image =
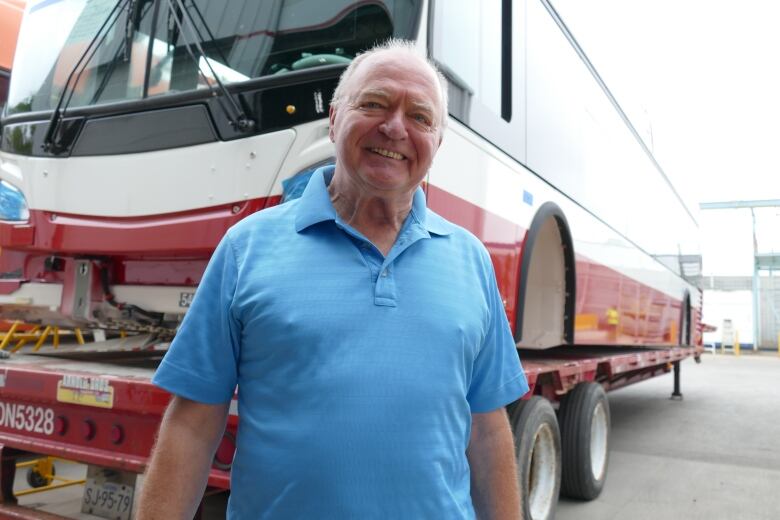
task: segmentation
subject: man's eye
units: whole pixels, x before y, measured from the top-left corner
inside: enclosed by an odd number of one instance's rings
[[[364,108],[371,109],[379,109],[383,107],[380,103],[372,101],[365,101],[367,102],[363,102],[361,106]]]
[[[432,124],[430,118],[427,116],[423,114],[415,114],[412,116],[415,121],[421,124],[426,126],[430,126]]]

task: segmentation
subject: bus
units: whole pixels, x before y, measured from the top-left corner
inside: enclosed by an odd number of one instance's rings
[[[675,369],[675,392],[679,394],[679,361],[701,352],[701,293],[694,275],[699,257],[696,220],[550,0],[398,0],[270,1],[228,0],[32,0],[27,2],[2,124],[0,160],[0,318],[37,324],[143,335],[143,347],[164,349],[185,314],[211,254],[227,228],[250,214],[294,198],[313,170],[335,160],[328,134],[328,105],[342,70],[357,53],[391,37],[411,40],[438,65],[448,81],[449,119],[443,142],[424,184],[429,208],[476,235],[490,251],[504,305],[533,390],[511,409],[528,518],[551,518],[559,489],[577,498],[597,497],[606,476],[609,412],[604,391]],[[548,467],[532,469],[533,454],[550,454]],[[5,436],[0,423],[0,439],[14,447],[13,423]],[[531,471],[541,471],[548,479],[530,479]],[[561,442],[583,448],[561,452]],[[41,452],[59,452],[50,444]]]

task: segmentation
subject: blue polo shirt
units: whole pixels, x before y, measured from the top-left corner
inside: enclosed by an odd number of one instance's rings
[[[470,496],[470,474],[466,456],[472,413],[493,411],[521,397],[528,389],[496,284],[492,264],[484,247],[474,236],[427,209],[422,189],[415,194],[412,208],[390,253],[385,257],[363,235],[342,221],[333,209],[326,189],[334,168],[318,169],[299,199],[253,214],[230,229],[216,250],[179,331],[152,382],[185,398],[207,403],[223,403],[230,400],[238,384],[239,427],[228,511],[232,519],[274,518],[363,519],[475,518]]]

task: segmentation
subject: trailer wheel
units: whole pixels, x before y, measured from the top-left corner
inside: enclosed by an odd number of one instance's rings
[[[531,520],[550,520],[554,518],[561,481],[561,449],[559,428],[555,413],[549,401],[539,396],[534,396],[526,401],[518,401],[509,408],[510,422],[514,433],[518,473],[524,513],[523,518]]]
[[[600,494],[606,479],[609,449],[610,412],[607,397],[603,388],[598,383],[580,383],[561,400],[558,417],[560,422],[562,445],[562,494],[577,499],[592,500]]]

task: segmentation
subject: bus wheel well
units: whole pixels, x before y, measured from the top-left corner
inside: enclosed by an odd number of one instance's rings
[[[574,325],[576,278],[574,249],[573,242],[567,221],[563,212],[555,203],[547,202],[540,207],[531,223],[522,247],[519,271],[519,283],[515,325],[515,340],[520,348],[542,349],[565,344],[572,344],[574,340]]]

